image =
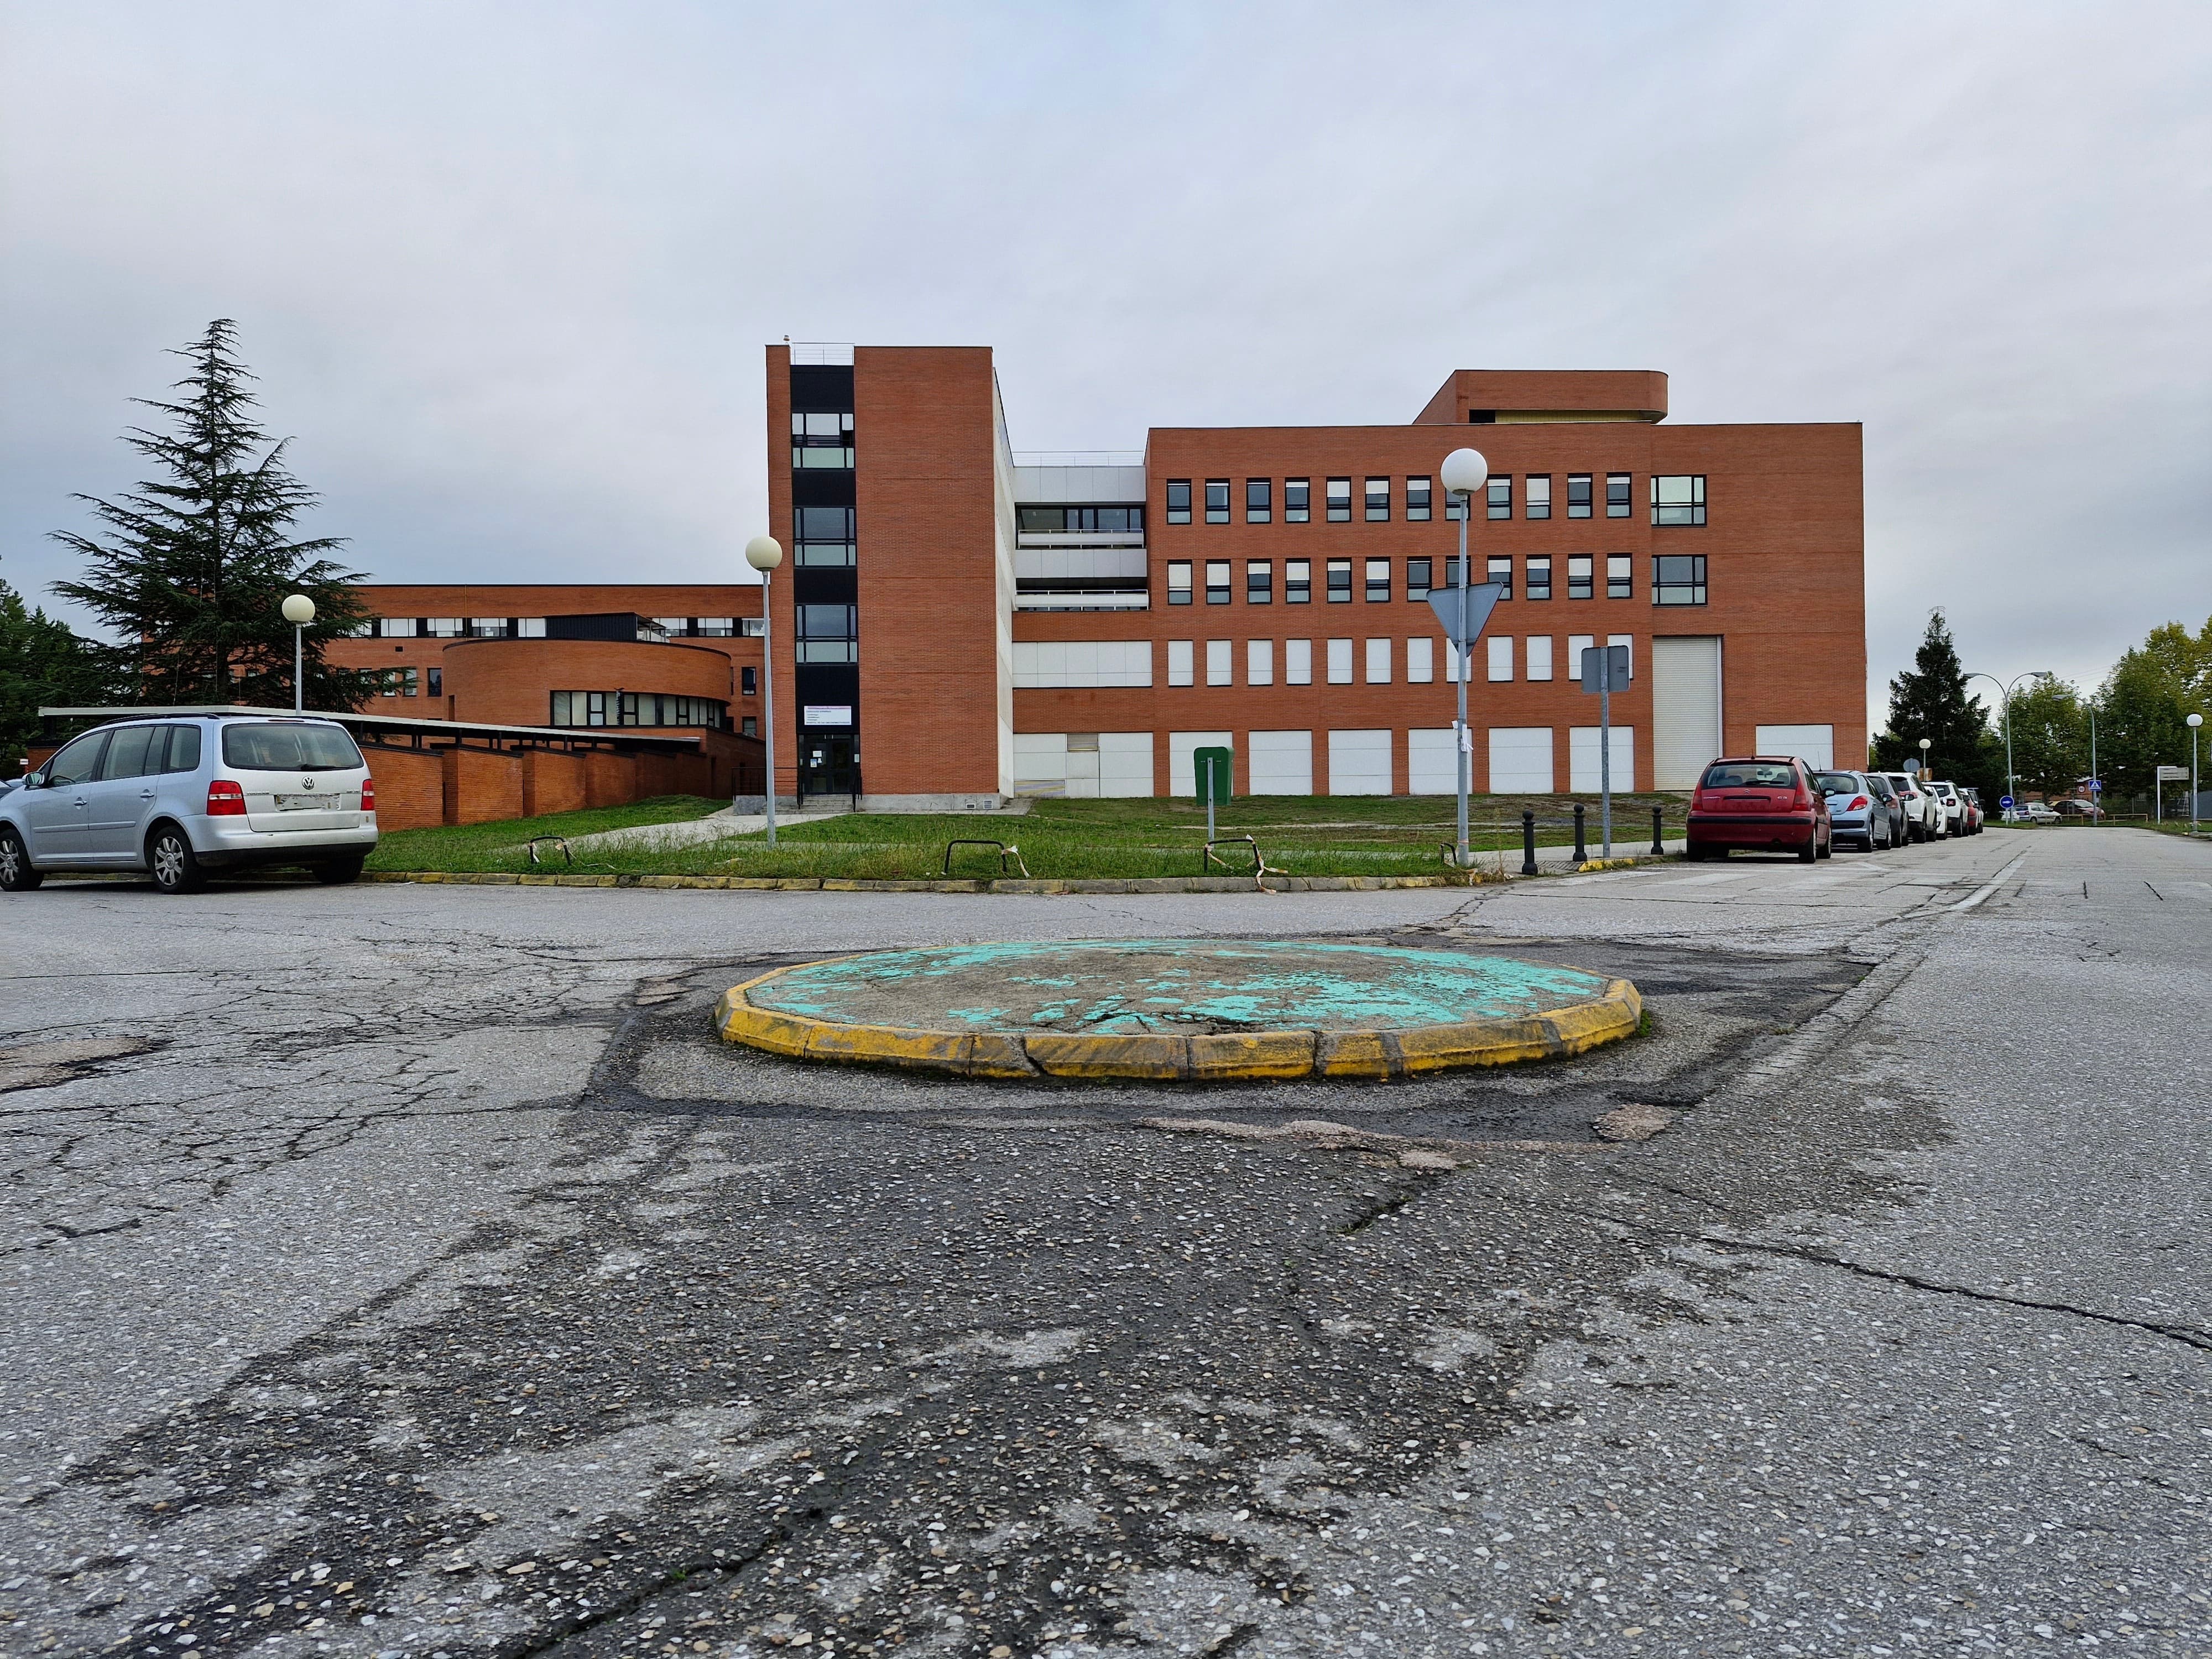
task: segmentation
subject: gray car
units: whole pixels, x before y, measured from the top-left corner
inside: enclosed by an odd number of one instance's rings
[[[1855,771],[1828,771],[1814,773],[1814,781],[1827,798],[1833,844],[1852,846],[1869,852],[1894,844],[1892,805],[1868,775]]]
[[[352,881],[378,841],[373,781],[360,750],[343,725],[319,719],[224,715],[136,719],[98,727],[70,741],[0,800],[0,891],[34,890],[49,872],[114,870],[149,872],[164,893],[188,892],[203,885],[210,871],[271,866],[302,866],[325,884]]]

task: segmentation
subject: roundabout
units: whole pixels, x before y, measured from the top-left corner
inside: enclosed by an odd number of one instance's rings
[[[725,1039],[787,1058],[887,1065],[983,1078],[1225,1081],[1401,1078],[1446,1069],[1572,1055],[1637,1032],[1642,1000],[1632,981],[1567,967],[1453,951],[1316,942],[1152,939],[986,944],[873,952],[783,968],[729,989],[716,1006],[715,1026]]]

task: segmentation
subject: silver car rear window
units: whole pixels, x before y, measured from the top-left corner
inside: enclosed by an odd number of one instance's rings
[[[227,724],[223,729],[223,759],[228,768],[244,770],[319,771],[356,769],[365,763],[351,738],[342,727],[316,723],[273,720]]]

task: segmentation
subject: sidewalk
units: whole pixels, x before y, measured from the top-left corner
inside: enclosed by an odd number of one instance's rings
[[[624,847],[662,852],[765,830],[765,813],[739,815],[726,808],[702,818],[627,828],[566,838],[572,853]],[[778,828],[823,821],[845,814],[841,811],[778,813]]]

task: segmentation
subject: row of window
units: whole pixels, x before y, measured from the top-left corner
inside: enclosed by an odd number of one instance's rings
[[[1141,505],[1083,506],[1045,506],[1023,505],[1017,507],[1018,528],[1021,533],[1140,533],[1144,528],[1145,508]]]
[[[1389,637],[1337,638],[1322,641],[1325,684],[1355,684],[1355,661],[1365,684],[1390,684],[1400,662],[1406,684],[1431,684],[1437,679],[1440,645],[1443,682],[1457,682],[1457,651],[1449,642],[1423,635],[1400,641]],[[1522,677],[1534,683],[1554,680],[1554,635],[1485,635],[1485,675],[1491,683],[1513,682],[1518,658]],[[1277,644],[1281,645],[1282,684],[1291,686],[1313,684],[1313,640],[1248,639],[1244,642],[1244,685],[1261,688],[1276,684]],[[1167,641],[1167,685],[1182,688],[1197,684],[1198,644],[1204,645],[1204,684],[1212,687],[1235,685],[1236,641]],[[1597,645],[1595,635],[1570,635],[1563,672],[1571,680],[1578,676],[1582,653]],[[1607,644],[1634,647],[1632,635],[1607,635]]]
[[[1705,523],[1705,477],[1702,475],[1652,476],[1648,495],[1654,526],[1698,526]],[[1540,473],[1520,477],[1522,517],[1533,521],[1553,517],[1553,474]],[[1273,523],[1276,510],[1276,479],[1249,477],[1243,481],[1243,521],[1249,524]],[[1597,477],[1572,472],[1565,477],[1565,516],[1571,520],[1594,518],[1597,501]],[[1393,477],[1365,477],[1359,501],[1365,522],[1388,522],[1393,519]],[[1433,489],[1430,477],[1415,475],[1402,478],[1404,520],[1423,523],[1432,518]],[[1204,522],[1222,525],[1231,523],[1233,479],[1201,480]],[[1304,524],[1311,520],[1311,479],[1287,478],[1281,481],[1282,521]],[[1354,514],[1353,477],[1324,479],[1324,514],[1328,522],[1351,522]],[[1633,474],[1611,473],[1603,476],[1605,517],[1626,520],[1632,515]],[[1514,517],[1515,476],[1492,474],[1485,489],[1486,514],[1492,520]],[[1194,480],[1171,479],[1166,482],[1166,517],[1171,526],[1193,522]],[[1462,516],[1458,504],[1448,499],[1445,517],[1452,520]]]
[[[556,690],[550,693],[550,726],[562,727],[639,726],[700,727],[723,728],[728,714],[724,703],[707,698],[623,691]]]
[[[409,666],[374,671],[374,675],[378,695],[387,697],[416,697],[422,687],[416,667]],[[427,672],[427,693],[431,697],[442,696],[442,669],[433,666]]]
[[[794,412],[792,416],[792,465],[796,469],[852,469],[854,465],[854,417],[851,412]]]
[[[385,617],[365,623],[353,631],[356,637],[410,638],[544,638],[547,633],[544,617]]]
[[[1706,556],[1654,556],[1651,591],[1655,605],[1703,605],[1706,603]],[[1434,589],[1433,572],[1441,562],[1443,588],[1459,585],[1459,559],[1406,559],[1406,599],[1425,604]],[[1366,603],[1389,603],[1392,598],[1395,561],[1388,557],[1360,560],[1361,591]],[[1244,560],[1243,595],[1248,605],[1274,603],[1275,560]],[[1596,555],[1571,555],[1565,557],[1566,597],[1571,599],[1595,599],[1597,584]],[[1313,560],[1283,560],[1283,602],[1293,605],[1311,603]],[[1350,603],[1354,596],[1354,560],[1333,559],[1322,562],[1328,603]],[[1551,556],[1528,556],[1522,562],[1526,598],[1540,601],[1553,598],[1553,559]],[[1208,605],[1228,605],[1233,598],[1233,561],[1203,561],[1205,600]],[[1621,600],[1633,598],[1633,556],[1605,556],[1605,597]],[[1194,577],[1200,562],[1170,561],[1166,562],[1168,605],[1194,603]],[[1515,561],[1510,555],[1489,556],[1484,580],[1503,586],[1502,600],[1515,597]]]

